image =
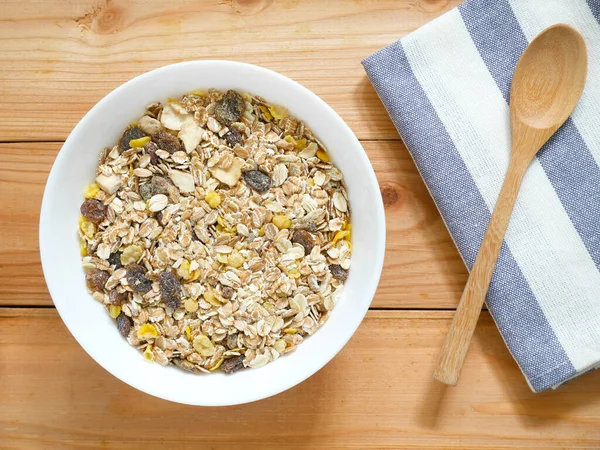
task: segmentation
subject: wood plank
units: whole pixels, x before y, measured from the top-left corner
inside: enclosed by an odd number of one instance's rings
[[[384,308],[452,308],[456,306],[466,279],[466,270],[420,177],[407,151],[400,141],[363,142],[377,175],[384,199],[387,218],[387,253],[381,282],[372,306]],[[60,147],[59,143],[23,143],[19,144],[0,144],[0,207],[3,225],[0,229],[0,305],[50,305],[51,301],[45,285],[39,260],[38,233],[39,214],[45,181],[53,161]]]
[[[34,0],[4,0],[0,5],[0,97],[0,141],[63,140],[85,112],[110,91],[134,76],[169,63],[198,59],[229,59],[256,64],[275,70],[300,82],[327,101],[348,123],[361,139],[398,138],[397,134],[360,64],[362,58],[391,43],[460,3],[463,0],[358,0],[341,2],[317,0],[219,0],[166,2],[162,0],[69,0],[57,2]]]
[[[20,315],[0,313],[0,353],[3,363],[0,379],[4,388],[0,413],[0,446],[5,449],[52,448],[192,448],[195,444],[207,448],[355,448],[359,449],[391,447],[432,448],[597,448],[600,444],[600,372],[589,374],[555,391],[533,395],[506,349],[487,312],[482,318],[459,384],[455,389],[433,382],[430,376],[441,341],[450,321],[449,312],[405,312],[371,311],[347,347],[321,371],[295,388],[269,399],[241,406],[220,408],[199,408],[174,404],[148,396],[120,382],[102,369],[84,353],[52,310],[22,309]]]

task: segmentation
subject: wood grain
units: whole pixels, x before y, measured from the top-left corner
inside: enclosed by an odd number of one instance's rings
[[[408,153],[400,141],[378,141],[363,143],[376,172],[383,194],[387,218],[387,249],[383,275],[373,306],[381,308],[455,308],[466,278],[466,270]],[[44,186],[51,166],[60,147],[59,143],[23,143],[19,144],[0,144],[0,208],[3,224],[0,228],[0,305],[50,305],[51,301],[44,282],[39,258],[38,237],[39,213]]]
[[[0,412],[0,447],[4,449],[118,448],[234,448],[381,448],[386,447],[443,448],[597,448],[600,444],[600,372],[593,373],[556,391],[536,395],[531,392],[500,338],[490,317],[485,313],[477,330],[471,355],[457,387],[449,390],[429,377],[450,316],[448,312],[413,312],[371,311],[347,347],[322,370],[295,388],[264,401],[234,407],[208,408],[184,406],[160,400],[140,392],[119,381],[91,360],[68,333],[54,310],[21,309],[18,314],[13,310],[0,310],[0,356],[2,360],[0,378],[3,388]]]
[[[63,140],[85,112],[110,91],[134,76],[169,63],[198,59],[229,59],[256,64],[275,70],[300,82],[327,101],[362,139],[398,139],[397,133],[362,69],[361,59],[396,40],[458,4],[462,0],[372,0],[334,1],[312,0],[177,0],[63,0],[59,2],[4,0],[0,4],[0,97],[0,141],[30,141]]]

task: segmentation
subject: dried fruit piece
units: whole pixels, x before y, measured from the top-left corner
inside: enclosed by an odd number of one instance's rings
[[[267,107],[263,105],[259,105],[258,108],[262,113],[265,120],[266,121],[268,122],[272,121],[273,118],[269,111]]]
[[[230,186],[234,186],[238,181],[242,175],[241,168],[244,164],[242,159],[235,158],[229,168],[225,169],[215,166],[210,169],[212,175],[221,182]]]
[[[159,274],[159,287],[162,300],[168,307],[174,309],[178,308],[181,302],[181,285],[178,279],[170,272],[163,272]]]
[[[333,264],[329,266],[329,269],[333,277],[341,281],[345,281],[348,277],[348,271],[342,268],[341,265],[337,264]]]
[[[110,276],[108,272],[96,268],[89,270],[86,274],[86,283],[88,288],[93,292],[103,292],[105,285],[108,280]]]
[[[159,148],[157,144],[151,141],[146,144],[144,148],[145,148],[146,152],[150,157],[150,161],[152,165],[154,165],[158,164],[159,160],[159,158],[156,152]]]
[[[231,127],[230,131],[225,134],[224,137],[226,141],[230,147],[234,147],[236,145],[242,145],[244,141],[242,134],[237,130]]]
[[[131,140],[129,144],[130,148],[140,148],[144,147],[147,143],[151,141],[151,140],[150,136],[145,136],[140,138]]]
[[[101,174],[96,177],[96,184],[103,190],[110,195],[114,194],[121,186],[122,184],[121,176],[114,174],[109,176],[103,175],[105,174]]]
[[[330,162],[330,158],[328,154],[328,153],[321,149],[320,149],[316,152],[316,156],[322,161],[328,163],[326,162]]]
[[[237,92],[233,90],[229,90],[215,106],[214,113],[215,118],[224,125],[229,125],[230,123],[239,121],[244,112],[246,107],[245,102],[241,95]]]
[[[233,297],[234,291],[231,287],[227,286],[222,286],[221,289],[221,295],[226,299],[230,299]]]
[[[143,199],[147,201],[153,196],[159,194],[168,195],[169,191],[172,186],[166,178],[156,175],[151,178],[150,182],[139,186],[139,192]]]
[[[139,339],[142,340],[147,340],[155,338],[158,336],[158,332],[156,328],[153,324],[146,323],[141,326],[138,330],[137,334]]]
[[[212,190],[209,191],[208,191],[204,198],[210,207],[214,209],[218,207],[221,203],[221,195]]]
[[[149,135],[156,133],[163,128],[162,124],[157,120],[149,116],[144,116],[138,120],[138,127],[142,130]]]
[[[132,141],[146,136],[145,132],[139,128],[134,126],[126,129],[119,141],[119,148],[121,151],[125,151],[131,148],[130,143]]]
[[[101,222],[105,219],[106,215],[106,207],[101,201],[94,198],[85,200],[80,208],[81,214],[88,219],[91,223],[97,224]]]
[[[121,311],[121,306],[117,305],[109,305],[108,309],[109,313],[110,316],[115,319],[120,315]]]
[[[338,231],[334,237],[332,241],[334,245],[340,240],[344,240],[342,239],[348,240],[350,239],[351,233],[350,228],[346,230]]]
[[[238,333],[233,333],[235,334],[228,335],[225,342],[228,349],[234,349],[238,347]]]
[[[92,238],[95,232],[95,225],[82,215],[79,219],[78,224],[79,224],[79,228],[84,235],[89,238]]]
[[[84,192],[84,196],[86,199],[90,199],[95,197],[99,192],[100,188],[96,183],[92,183],[94,184],[91,184],[86,188]]]
[[[278,214],[274,216],[272,221],[275,226],[279,229],[287,229],[291,227],[291,219],[290,219],[285,215],[282,214]]]
[[[121,311],[121,312],[117,318],[117,326],[118,330],[123,337],[127,338],[129,335],[130,331],[132,327],[132,322],[130,318]]]
[[[84,257],[88,255],[87,245],[85,241],[81,239],[80,244],[80,256]]]
[[[171,154],[181,150],[181,143],[179,139],[163,129],[151,136],[153,141],[157,144],[159,148],[166,151]]]
[[[240,355],[232,358],[227,359],[222,363],[221,368],[222,371],[228,374],[235,372],[243,368],[244,355]]]
[[[219,307],[221,306],[221,304],[210,289],[208,289],[203,293],[203,297],[205,301],[214,306]]]
[[[113,305],[120,306],[128,302],[128,296],[127,292],[123,292],[121,293],[116,290],[117,289],[112,289],[109,293],[109,299],[111,304]]]
[[[180,132],[178,134],[179,139],[183,142],[186,152],[189,153],[196,149],[201,140],[204,134],[204,130],[200,127],[193,117],[191,117],[182,124]]]
[[[120,258],[121,258],[121,252],[117,251],[118,252],[114,252],[109,256],[108,261],[109,263],[115,270],[121,268],[122,266]]]
[[[310,232],[303,230],[296,230],[291,238],[291,242],[299,244],[303,246],[307,255],[311,252],[315,244],[314,236]]]
[[[271,114],[276,120],[280,120],[285,118],[287,115],[287,108],[284,107],[279,105],[270,105],[269,110]]]
[[[201,275],[200,268],[192,271],[190,269],[190,263],[187,261],[183,261],[177,269],[177,273],[182,279],[192,281],[197,280]]]
[[[189,113],[178,103],[174,102],[170,102],[170,103],[164,106],[160,119],[160,122],[167,128],[171,130],[179,131],[182,127],[185,122],[191,118],[193,118],[193,115]]]
[[[152,351],[152,345],[148,345],[144,351],[143,354],[144,359],[149,362],[154,362],[154,355]]]
[[[206,336],[201,334],[194,338],[192,345],[194,349],[202,356],[208,357],[214,355],[216,351],[215,347],[211,340]]]
[[[155,118],[159,116],[163,108],[163,106],[160,102],[156,102],[146,106],[146,110],[149,116],[150,116]]]
[[[146,268],[138,264],[132,263],[126,266],[127,281],[130,287],[136,292],[140,292],[145,293],[149,291],[152,287],[152,281],[146,277]]]
[[[272,184],[271,178],[266,174],[258,170],[251,170],[243,173],[242,176],[246,184],[258,192],[263,193],[269,190]]]
[[[193,363],[185,359],[175,358],[172,361],[174,365],[186,371],[191,372],[197,374],[202,374],[203,372],[196,367]]]
[[[143,249],[137,245],[130,245],[124,249],[121,255],[120,260],[122,265],[125,266],[132,263],[136,263],[139,259],[143,253]]]

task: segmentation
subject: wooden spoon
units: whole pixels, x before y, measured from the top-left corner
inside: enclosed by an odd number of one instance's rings
[[[513,76],[510,100],[510,113],[512,129],[512,154],[505,180],[485,235],[450,328],[442,348],[437,367],[433,376],[436,380],[451,385],[456,384],[486,295],[520,186],[527,169],[537,152],[567,119],[574,109],[583,91],[587,73],[587,52],[585,42],[578,31],[567,25],[559,24],[547,28],[532,41],[519,60]]]

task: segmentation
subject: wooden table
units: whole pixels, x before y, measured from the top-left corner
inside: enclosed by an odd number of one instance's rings
[[[361,59],[460,3],[456,0],[222,0],[60,0],[0,0],[0,374],[0,448],[215,448],[219,447],[278,448],[487,447],[600,448],[600,372],[590,374],[554,392],[532,395],[487,312],[483,315],[458,387],[449,389],[431,380],[432,367],[468,274],[410,158],[360,65]],[[262,65],[297,80],[326,100],[343,117],[363,143],[379,179],[387,213],[388,241],[384,273],[370,312],[352,341],[329,365],[301,385],[270,399],[238,407],[201,408],[178,405],[150,397],[115,379],[90,359],[69,334],[54,310],[43,279],[38,252],[38,213],[47,172],[68,133],[86,111],[113,88],[136,75],[165,64],[192,59],[231,59]]]

